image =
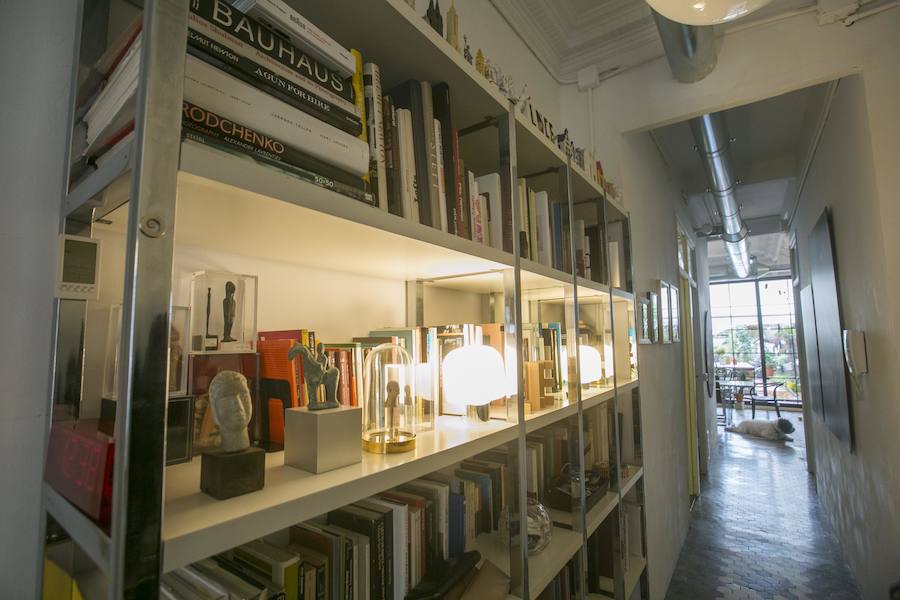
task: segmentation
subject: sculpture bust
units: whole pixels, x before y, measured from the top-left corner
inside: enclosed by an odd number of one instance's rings
[[[339,407],[337,399],[337,387],[340,374],[338,368],[333,366],[329,367],[322,343],[318,343],[314,351],[304,345],[295,343],[288,353],[288,359],[293,360],[299,355],[301,359],[304,379],[306,383],[309,400],[308,409],[312,411]],[[318,402],[318,390],[321,385],[325,385],[325,401]]]
[[[226,370],[218,373],[211,381],[209,387],[209,394],[210,404],[215,422],[219,429],[221,442],[220,449],[225,452],[239,452],[249,448],[249,437],[247,428],[252,415],[252,401],[246,378],[238,372]]]

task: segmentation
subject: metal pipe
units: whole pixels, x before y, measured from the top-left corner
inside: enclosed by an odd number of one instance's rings
[[[730,153],[730,140],[726,133],[724,119],[721,113],[713,113],[694,118],[689,121],[698,152],[705,169],[711,193],[716,202],[722,224],[722,237],[735,273],[740,278],[746,278],[750,271],[749,231],[740,214],[740,208],[736,195],[737,180],[734,175],[732,159]]]
[[[675,22],[656,12],[651,10],[656,23],[670,68],[676,79],[684,83],[692,83],[702,80],[715,68],[717,61],[714,30],[712,26],[690,26]]]

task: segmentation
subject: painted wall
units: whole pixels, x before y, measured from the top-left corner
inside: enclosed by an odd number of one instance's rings
[[[0,349],[0,380],[4,381],[0,417],[0,479],[5,487],[0,500],[0,595],[12,598],[32,598],[37,581],[38,531],[45,423],[49,383],[47,366],[51,351],[52,296],[54,283],[65,130],[66,106],[73,40],[76,2],[4,2],[0,22],[0,82],[0,127],[5,134],[0,149],[0,179],[3,183],[2,204],[5,218],[0,226],[0,251],[3,284],[0,288],[0,325],[5,342]],[[40,42],[34,40],[35,23],[41,26]]]
[[[865,199],[858,190],[842,200],[846,203],[872,202],[868,228],[857,227],[855,238],[867,253],[845,261],[869,276],[861,286],[868,301],[862,302],[857,294],[851,301],[869,321],[877,337],[896,341],[900,317],[900,269],[886,268],[878,275],[885,294],[875,294],[870,282],[877,280],[869,259],[891,260],[900,255],[900,202],[896,202],[896,190],[900,188],[900,61],[900,10],[894,9],[860,21],[848,28],[840,25],[819,26],[811,13],[733,33],[719,39],[718,67],[704,81],[688,85],[675,82],[663,57],[605,81],[594,91],[593,144],[607,174],[623,188],[626,206],[637,222],[654,200],[637,192],[650,179],[648,166],[641,170],[640,156],[629,150],[625,132],[648,130],[705,113],[741,105],[852,74],[862,74],[858,85],[865,93],[856,103],[857,126],[868,125],[869,143],[857,140],[860,151],[868,147],[872,166]],[[849,559],[869,597],[883,597],[889,563],[900,555],[896,529],[898,508],[896,434],[898,423],[895,405],[900,376],[900,369],[886,369],[875,401],[861,411],[856,431],[867,438],[857,455],[849,455],[817,433],[815,437],[817,467],[831,475],[820,475],[820,487],[830,485],[833,489],[824,493],[827,509]],[[561,109],[568,119],[584,104],[584,94],[570,85],[561,91]],[[651,556],[652,593],[654,598],[664,594],[666,579],[661,575],[670,565]],[[681,543],[676,521],[666,539],[667,544]],[[836,159],[830,173],[842,175],[847,167]],[[644,361],[656,361],[647,350],[642,352],[642,373],[648,374]],[[573,117],[574,131],[587,126]],[[870,313],[861,308],[866,302],[878,310]],[[650,213],[649,219],[665,219],[665,214]],[[641,240],[635,235],[634,246],[640,250]],[[643,277],[638,260],[635,275]],[[674,497],[677,487],[666,491]],[[648,487],[653,479],[648,471]]]
[[[888,587],[900,580],[900,435],[900,408],[896,378],[896,358],[900,345],[888,326],[891,311],[897,307],[896,293],[884,275],[895,268],[896,255],[886,254],[886,241],[880,230],[881,202],[896,202],[896,193],[889,198],[879,194],[875,184],[875,167],[867,112],[866,87],[861,76],[850,76],[839,83],[828,119],[801,198],[795,225],[802,287],[810,284],[808,235],[827,205],[833,212],[834,242],[839,290],[845,328],[865,330],[870,373],[861,379],[859,387],[849,386],[856,439],[855,454],[833,436],[818,414],[812,417],[817,465],[817,488],[866,599],[886,598]]]

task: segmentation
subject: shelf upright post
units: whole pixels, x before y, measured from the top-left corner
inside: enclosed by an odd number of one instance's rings
[[[567,297],[565,302],[566,312],[566,320],[569,325],[567,333],[567,355],[575,357],[573,369],[576,385],[569,388],[575,390],[575,399],[577,406],[576,423],[577,431],[575,442],[579,451],[573,453],[579,477],[578,488],[578,506],[573,506],[572,511],[575,516],[573,520],[573,529],[582,533],[582,544],[577,554],[576,574],[578,573],[576,588],[576,598],[583,600],[586,594],[586,568],[587,563],[586,546],[587,542],[585,468],[584,459],[584,416],[583,411],[578,337],[579,323],[578,288],[578,278],[575,257],[575,242],[573,234],[575,230],[574,199],[572,181],[572,156],[567,156],[566,165],[558,170],[558,178],[560,186],[560,197],[565,199],[568,207],[569,247],[572,280],[571,297]]]
[[[625,587],[623,563],[625,548],[625,541],[623,537],[624,527],[624,518],[622,464],[619,423],[619,387],[618,382],[619,374],[618,369],[613,369],[613,378],[614,442],[616,450],[616,479],[618,486],[618,516],[615,528],[614,561],[614,594],[617,599],[625,600]],[[601,219],[603,224],[604,238],[607,246],[604,250],[604,257],[607,273],[611,273],[609,242],[608,200],[603,196],[598,200],[601,205]],[[613,283],[610,275],[609,284],[609,290],[610,294],[609,309],[610,329],[613,348],[616,347],[616,334],[615,317],[613,301]]]
[[[144,598],[158,595],[162,558],[162,522],[164,487],[164,456],[168,383],[168,361],[176,197],[179,162],[181,112],[187,31],[188,3],[183,0],[144,0],[140,69],[135,113],[134,159],[131,177],[119,366],[118,408],[116,414],[110,565],[108,577],[109,598]]]
[[[517,181],[518,177],[517,166],[515,103],[510,100],[506,113],[498,117],[498,132],[500,155],[501,193],[503,205],[511,207],[512,233],[512,251],[514,259],[514,268],[504,270],[504,347],[507,365],[515,364],[515,397],[511,394],[507,402],[507,421],[517,423],[517,438],[509,444],[514,494],[507,509],[509,518],[511,590],[524,600],[530,600],[527,555],[527,502],[525,474],[526,470],[526,431],[524,397],[524,367],[522,363],[522,341],[521,337],[522,319],[521,296],[522,287],[520,242],[515,225],[520,218]]]

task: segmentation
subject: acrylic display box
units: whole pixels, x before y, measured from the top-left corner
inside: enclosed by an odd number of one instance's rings
[[[190,325],[190,308],[174,305],[171,312],[169,358],[169,387],[168,394],[170,398],[187,396],[187,379],[188,333]],[[110,310],[105,353],[102,397],[115,402],[118,392],[118,362],[122,323],[122,305],[113,305]]]
[[[190,353],[229,353],[254,352],[256,348],[257,330],[257,276],[223,272],[204,271],[193,273],[191,283],[191,334]]]

